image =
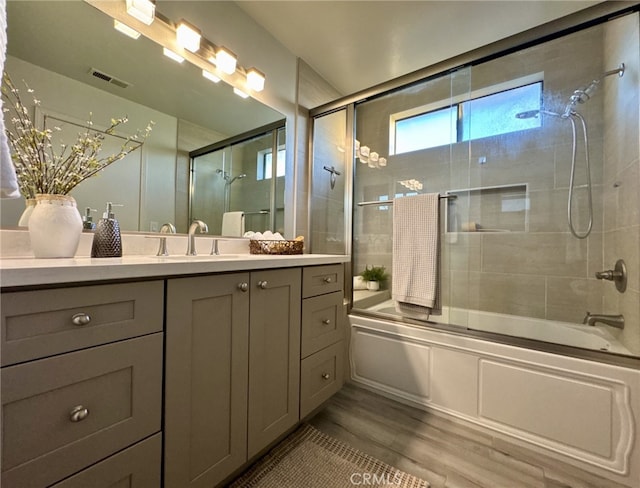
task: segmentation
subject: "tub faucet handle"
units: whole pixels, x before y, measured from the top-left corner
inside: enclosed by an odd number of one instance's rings
[[[611,281],[615,282],[616,288],[619,292],[623,293],[626,289],[627,281],[627,273],[626,266],[623,260],[619,259],[616,263],[614,269],[612,269],[596,272],[595,275],[596,279],[603,280]]]

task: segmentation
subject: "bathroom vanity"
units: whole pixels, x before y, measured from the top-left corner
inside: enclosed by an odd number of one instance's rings
[[[348,257],[320,255],[276,256],[219,256],[177,257],[132,256],[105,260],[89,259],[37,260],[28,258],[2,259],[2,342],[1,373],[3,421],[2,456],[2,485],[6,487],[63,487],[116,486],[181,488],[215,486],[237,473],[285,435],[340,388],[343,380],[344,351],[343,264]]]

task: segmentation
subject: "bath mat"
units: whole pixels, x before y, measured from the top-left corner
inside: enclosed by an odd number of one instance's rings
[[[344,488],[361,486],[381,488],[429,488],[429,483],[392,467],[341,442],[321,432],[307,424],[303,424],[300,428],[276,446],[238,479],[228,486],[232,488]]]

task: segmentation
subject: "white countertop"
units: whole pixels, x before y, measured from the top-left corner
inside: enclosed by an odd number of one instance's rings
[[[163,257],[135,255],[118,258],[98,258],[82,257],[59,259],[38,259],[31,257],[9,257],[0,260],[0,283],[2,287],[13,287],[97,281],[104,280],[136,279],[225,272],[342,263],[349,261],[349,256],[341,255],[308,254],[294,255],[267,255],[230,254],[221,256],[201,255],[191,257],[178,255]]]

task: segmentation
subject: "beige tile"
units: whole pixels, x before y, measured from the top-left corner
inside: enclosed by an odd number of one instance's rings
[[[604,295],[604,304],[602,313],[607,314],[620,314],[624,315],[625,321],[625,328],[621,330],[609,327],[608,330],[628,349],[635,355],[640,355],[640,292],[633,290],[628,290],[622,294],[617,292],[614,287],[606,287]]]
[[[616,179],[618,184],[617,189],[618,196],[617,201],[616,228],[626,227],[640,224],[640,160],[636,163],[629,166],[620,173]]]
[[[530,205],[529,218],[529,232],[568,232],[568,227],[567,209],[568,205],[568,189],[544,189],[529,192]],[[573,206],[576,219],[575,225],[581,234],[588,226],[588,193],[583,189],[577,189],[574,194]],[[602,186],[593,184],[592,189],[593,215],[593,232],[601,232],[603,227],[602,196]]]
[[[566,233],[500,233],[485,235],[483,241],[482,270],[486,272],[511,273],[558,276],[586,277],[587,269],[587,243],[583,240],[579,240]]]
[[[545,278],[540,276],[530,276],[518,274],[484,273],[473,272],[467,273],[455,271],[452,275],[452,306],[471,309],[532,317],[544,318],[545,312]]]
[[[474,188],[481,187],[527,183],[529,189],[552,188],[554,183],[554,156],[552,147],[528,150],[518,146],[516,139],[505,136],[502,141],[500,137],[490,142],[484,141],[472,144],[472,149],[470,169],[470,186]],[[486,157],[486,164],[477,164],[478,157]]]
[[[616,220],[617,218],[617,201],[618,195],[617,184],[614,185],[615,180],[611,180],[606,182],[603,187],[602,206],[603,231],[607,232],[615,229],[617,224]]]
[[[604,234],[599,232],[592,232],[586,240],[588,249],[588,266],[587,277],[594,278],[596,272],[605,269],[603,251]]]
[[[569,130],[569,135],[565,141],[556,146],[554,155],[555,161],[555,188],[568,188],[570,182],[572,162],[573,161],[572,150],[572,138]],[[591,181],[594,185],[603,183],[603,141],[602,137],[594,137],[590,131],[588,151]],[[584,141],[578,136],[576,150],[574,186],[585,185],[587,181],[586,162],[586,155]]]
[[[443,241],[443,250],[446,254],[447,258],[446,264],[450,270],[461,270],[480,271],[481,255],[481,245],[482,233],[456,233],[454,234],[448,234]]]
[[[546,318],[550,320],[556,320],[574,323],[581,323],[587,311],[593,311],[602,309],[602,304],[603,282],[593,279],[549,277],[547,280],[546,307]]]
[[[613,269],[617,260],[622,259],[624,260],[628,270],[628,288],[636,291],[640,290],[640,250],[640,224],[636,226],[605,233],[604,236],[604,258],[603,269]]]

